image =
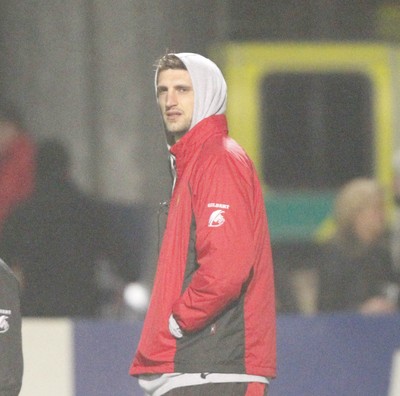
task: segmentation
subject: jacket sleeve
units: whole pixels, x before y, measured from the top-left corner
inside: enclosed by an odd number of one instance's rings
[[[253,182],[253,167],[247,157],[240,155],[236,156],[228,151],[218,156],[212,156],[208,161],[204,162],[193,185],[192,202],[196,225],[196,252],[198,268],[187,288],[173,306],[173,314],[179,324],[184,331],[189,332],[200,330],[229,305],[239,297],[246,281],[248,279],[255,256],[254,247]]]

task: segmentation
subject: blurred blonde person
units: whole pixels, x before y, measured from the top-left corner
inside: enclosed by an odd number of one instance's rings
[[[366,314],[386,314],[396,312],[398,308],[398,283],[393,271],[391,257],[386,238],[387,224],[385,209],[385,196],[383,188],[373,179],[365,178],[358,178],[352,180],[342,187],[336,198],[334,209],[334,216],[336,224],[336,232],[333,238],[326,244],[321,265],[319,303],[319,309],[326,312],[339,311],[356,311]]]

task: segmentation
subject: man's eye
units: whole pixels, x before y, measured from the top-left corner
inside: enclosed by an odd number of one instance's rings
[[[191,89],[191,87],[187,86],[178,86],[177,89],[178,92],[189,92]]]

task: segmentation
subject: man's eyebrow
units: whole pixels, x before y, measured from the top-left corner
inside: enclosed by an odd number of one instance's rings
[[[157,93],[161,92],[167,89],[168,88],[164,85],[157,85],[156,90]]]
[[[177,84],[177,85],[173,87],[178,88],[183,88],[190,89],[192,88],[191,85],[187,84]]]
[[[192,86],[189,84],[183,83],[179,83],[175,85],[171,88],[178,89],[192,89]],[[168,89],[166,85],[157,85],[156,89],[159,91],[163,90]]]

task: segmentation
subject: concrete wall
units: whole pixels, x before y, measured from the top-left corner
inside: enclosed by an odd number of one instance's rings
[[[150,239],[146,245],[149,253],[145,264],[147,281],[151,283],[157,254],[158,203],[169,199],[170,183],[166,148],[161,121],[154,97],[154,62],[168,50],[206,53],[210,45],[224,38],[226,31],[226,1],[196,0],[34,0],[5,0],[0,2],[0,97],[15,104],[25,118],[26,129],[38,140],[52,136],[60,138],[71,151],[73,165],[72,176],[83,189],[107,200],[124,204],[144,204],[150,206],[147,222]]]
[[[59,136],[73,149],[74,163],[74,174],[80,183],[89,188],[91,179],[90,170],[90,143],[88,131],[89,120],[88,99],[88,90],[85,76],[88,62],[84,5],[81,0],[59,1],[44,0],[40,1],[3,1],[0,6],[1,34],[0,78],[1,97],[13,102],[21,111],[25,119],[26,127],[37,138],[48,136]]]
[[[146,1],[124,0],[109,1],[105,0],[15,0],[0,2],[0,96],[16,103],[25,116],[28,130],[36,137],[59,136],[71,148],[74,162],[73,176],[82,187],[108,199],[130,203],[141,202],[157,203],[168,197],[169,189],[169,173],[166,167],[166,153],[160,119],[154,101],[153,78],[155,60],[168,49],[179,51],[206,52],[209,45],[223,37],[224,29],[225,2],[170,0],[156,0]]]

